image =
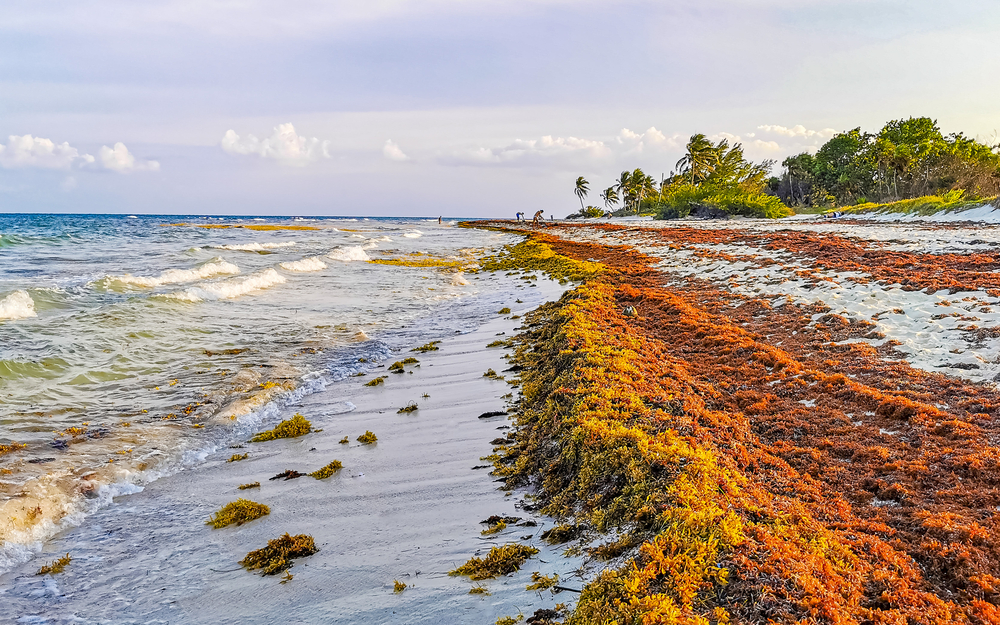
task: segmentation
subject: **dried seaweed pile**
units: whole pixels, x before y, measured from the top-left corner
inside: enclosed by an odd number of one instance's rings
[[[832,315],[810,326],[812,309],[790,305],[773,313],[765,301],[737,298],[694,280],[686,287],[667,286],[650,259],[630,249],[563,241],[539,232],[533,241],[568,259],[599,260],[607,270],[590,272],[586,283],[531,315],[516,351],[524,395],[513,442],[503,447],[495,465],[510,486],[535,485],[545,513],[597,529],[625,532],[619,541],[594,550],[595,555],[621,556],[620,567],[607,571],[586,587],[570,623],[681,623],[789,621],[892,623],[1000,623],[1000,544],[996,511],[1000,501],[1000,427],[994,425],[1000,399],[991,389],[916,370],[867,345],[832,345],[828,342],[871,330]],[[624,309],[641,303],[641,317],[625,316]]]

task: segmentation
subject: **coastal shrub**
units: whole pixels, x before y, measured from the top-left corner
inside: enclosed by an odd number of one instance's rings
[[[960,188],[940,195],[928,195],[915,198],[883,203],[861,202],[849,207],[835,209],[845,214],[870,213],[897,213],[921,215],[929,215],[944,212],[960,211],[987,204],[991,199],[977,199],[967,197],[965,191]]]
[[[284,438],[292,438],[302,436],[312,431],[311,424],[303,415],[296,413],[292,418],[281,422],[271,430],[258,433],[252,438],[250,442],[260,442]]]
[[[318,470],[308,474],[318,480],[325,479],[333,475],[343,467],[342,463],[338,460],[335,460]]]
[[[289,569],[292,565],[292,559],[310,556],[319,551],[312,536],[302,534],[294,536],[285,533],[282,537],[269,541],[266,547],[249,552],[239,563],[249,570],[261,570],[262,575],[275,575]]]
[[[68,553],[66,555],[56,560],[50,564],[43,565],[36,574],[40,576],[48,574],[54,575],[63,572],[68,564],[73,560]]]
[[[206,523],[216,529],[222,528],[232,524],[239,526],[256,519],[269,514],[270,510],[269,506],[241,498],[236,501],[228,503],[212,516]]]
[[[465,564],[449,572],[449,575],[456,576],[462,575],[468,576],[473,580],[480,580],[494,578],[500,575],[505,575],[517,571],[526,560],[540,551],[536,548],[516,543],[509,543],[502,546],[492,548],[485,558],[473,557]]]
[[[793,211],[782,203],[779,198],[762,192],[746,191],[738,187],[715,187],[707,185],[698,186],[688,185],[678,185],[668,189],[659,199],[659,211],[657,215],[658,219],[685,218],[698,208],[723,212],[727,214],[763,218],[778,218],[793,215]]]
[[[377,442],[377,436],[370,431],[366,431],[365,433],[359,436],[356,440],[361,443],[366,445],[373,444]]]

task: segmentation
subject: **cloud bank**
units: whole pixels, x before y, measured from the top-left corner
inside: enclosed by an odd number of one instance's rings
[[[57,144],[50,139],[37,137],[28,134],[20,136],[10,135],[6,145],[0,143],[0,167],[9,169],[30,168],[65,170],[76,168],[103,169],[124,173],[135,171],[159,171],[159,165],[157,161],[137,159],[122,142],[116,142],[113,148],[101,146],[97,159],[92,155],[81,152],[67,142]]]
[[[284,123],[274,128],[270,137],[259,139],[251,133],[242,138],[231,129],[226,132],[221,141],[221,147],[225,152],[235,155],[255,155],[263,158],[276,160],[284,164],[299,166],[303,166],[316,161],[321,158],[330,159],[329,148],[330,141],[321,141],[317,138],[308,138],[297,134],[292,123]]]

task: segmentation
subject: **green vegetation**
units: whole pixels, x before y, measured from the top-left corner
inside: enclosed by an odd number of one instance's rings
[[[43,565],[37,573],[37,575],[56,574],[63,572],[66,567],[72,560],[68,553],[64,556],[47,565]]]
[[[395,373],[404,373],[404,369],[405,365],[414,364],[420,363],[418,359],[411,357],[409,357],[403,360],[394,362],[389,366],[388,371]]]
[[[373,444],[377,442],[377,436],[370,431],[366,431],[364,434],[359,436],[356,440],[361,443],[366,445]]]
[[[497,314],[505,315],[506,314],[510,314],[512,310],[508,307],[504,307],[497,311]]]
[[[339,460],[335,460],[318,470],[308,474],[310,476],[318,480],[321,480],[330,477],[343,468],[342,464]]]
[[[488,271],[522,271],[526,273],[541,271],[550,277],[563,283],[570,280],[581,281],[593,276],[601,270],[601,264],[587,261],[578,261],[556,253],[547,243],[530,238],[512,246],[505,246],[499,254],[481,259],[481,269]]]
[[[269,541],[266,547],[251,552],[239,563],[249,570],[260,569],[263,575],[274,575],[289,569],[292,565],[292,559],[311,555],[318,552],[313,537],[304,534],[291,536],[287,533],[281,537]]]
[[[969,206],[974,200],[1000,195],[1000,145],[988,145],[958,133],[944,135],[933,118],[912,118],[889,121],[877,134],[864,132],[859,128],[839,133],[824,144],[815,155],[804,153],[784,159],[782,177],[769,180],[770,190],[790,206],[808,208],[895,203],[901,200],[919,200],[914,204],[926,210],[947,210]],[[911,205],[887,209],[893,212],[910,212]],[[940,204],[953,204],[966,201],[964,206],[934,206]],[[869,205],[868,210],[886,208]],[[963,192],[958,197],[949,192]],[[940,196],[940,203],[933,196]]]
[[[372,387],[377,386],[384,384],[384,380],[388,377],[386,376],[380,376],[382,377],[375,378],[364,384],[364,386],[368,387]]]
[[[984,204],[982,200],[971,200],[967,198],[964,190],[958,189],[940,195],[924,196],[910,199],[884,203],[877,203],[867,202],[844,208],[838,210],[847,214],[865,212],[904,213],[908,214],[927,215],[942,212],[959,211]],[[993,200],[993,204],[998,204],[997,200]]]
[[[589,192],[589,183],[582,175],[576,179],[574,192],[580,201],[581,209],[581,213],[584,209],[583,201]]]
[[[508,574],[519,570],[524,561],[540,551],[536,548],[516,543],[510,543],[499,547],[493,547],[485,558],[471,558],[466,564],[448,573],[453,576],[464,575],[468,576],[473,580],[482,580]]]
[[[243,524],[269,514],[270,510],[268,506],[245,499],[241,498],[234,502],[231,502],[222,507],[213,517],[209,519],[206,523],[216,529],[222,528],[232,524],[239,526]]]
[[[292,438],[302,436],[312,431],[311,424],[303,415],[296,413],[291,419],[285,420],[280,423],[272,430],[261,432],[253,437],[249,442],[260,442],[283,438]]]

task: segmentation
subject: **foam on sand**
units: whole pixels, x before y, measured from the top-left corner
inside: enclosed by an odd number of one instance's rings
[[[284,270],[296,272],[309,272],[318,271],[327,268],[327,264],[318,257],[309,257],[296,261],[283,262],[278,265]]]
[[[118,276],[111,276],[107,278],[109,282],[132,286],[151,288],[163,285],[191,282],[221,275],[239,274],[240,270],[235,264],[230,263],[219,257],[217,257],[194,269],[170,269],[163,272],[158,276],[154,277],[133,276],[129,274]]]
[[[14,320],[35,317],[36,313],[34,307],[34,302],[29,294],[23,290],[17,290],[0,300],[0,320]]]
[[[261,243],[255,242],[243,244],[234,244],[213,246],[214,248],[232,251],[240,251],[257,252],[286,247],[294,246],[297,242],[291,241],[286,242],[269,242]]]
[[[226,279],[218,282],[200,285],[180,292],[167,294],[161,296],[170,299],[192,302],[196,302],[208,299],[233,299],[286,282],[286,278],[272,268],[269,268],[243,277]]]
[[[327,258],[334,260],[345,262],[362,261],[369,261],[370,258],[365,251],[362,246],[349,246],[335,249],[328,254]]]

